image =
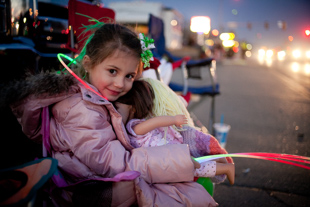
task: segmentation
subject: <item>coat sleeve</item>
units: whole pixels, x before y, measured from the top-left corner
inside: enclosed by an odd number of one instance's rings
[[[52,112],[57,118],[51,130],[51,133],[57,135],[51,140],[54,150],[59,152],[68,150],[82,163],[98,175],[105,177],[112,177],[121,172],[128,171],[139,171],[143,179],[150,183],[159,183],[174,182],[193,181],[194,168],[187,145],[181,145],[146,148],[138,148],[131,151],[126,150],[117,138],[109,121],[108,111],[97,113],[105,107],[99,106],[93,106],[96,108],[90,108],[78,102],[69,112],[58,111],[56,110],[64,107],[58,107]]]
[[[190,153],[187,145],[183,144],[176,144],[172,145],[167,145],[155,147],[141,148],[137,148],[132,151],[132,155],[129,162],[127,164],[127,170],[137,170],[141,173],[141,177],[148,183],[165,183],[174,182],[193,181],[194,166],[190,156]]]

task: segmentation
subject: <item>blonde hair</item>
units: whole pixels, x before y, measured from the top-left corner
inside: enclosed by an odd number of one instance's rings
[[[150,84],[152,86],[155,97],[154,100],[154,105],[152,111],[152,112],[149,116],[174,116],[180,114],[182,114],[186,116],[188,121],[188,125],[194,128],[194,124],[192,120],[188,111],[178,95],[173,91],[165,84],[161,81],[149,78],[141,78]]]

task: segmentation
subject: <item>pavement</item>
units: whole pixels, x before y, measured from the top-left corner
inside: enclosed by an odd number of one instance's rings
[[[309,94],[300,95],[299,90],[304,86],[286,76],[285,82],[279,68],[268,68],[246,60],[233,59],[217,62],[217,73],[221,94],[215,98],[215,107],[216,121],[220,122],[220,116],[224,114],[224,122],[231,125],[226,146],[226,150],[230,153],[243,152],[263,152],[293,154],[305,156],[310,156],[309,148],[310,144],[310,98]],[[287,206],[294,207],[303,207],[310,206],[310,171],[299,167],[270,161],[245,158],[234,158],[236,169],[235,185],[230,185],[228,181],[215,185],[214,199],[218,202],[220,207],[237,207],[241,206],[252,207],[283,207]],[[208,127],[210,104],[210,98],[205,96],[197,97],[197,95],[188,107],[189,111],[195,114],[204,125]]]

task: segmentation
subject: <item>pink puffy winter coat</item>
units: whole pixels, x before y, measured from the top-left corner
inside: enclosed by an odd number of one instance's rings
[[[31,139],[40,139],[40,114],[43,107],[50,106],[51,111],[50,132],[50,138],[53,151],[52,156],[58,160],[60,168],[75,181],[93,178],[103,177],[110,178],[124,171],[137,171],[142,174],[134,180],[113,183],[112,206],[129,206],[136,203],[140,206],[206,206],[214,200],[200,184],[193,182],[194,172],[194,166],[191,160],[188,146],[182,144],[148,148],[140,148],[134,149],[130,144],[121,116],[110,102],[102,98],[80,84],[73,84],[67,91],[56,94],[46,96],[31,95],[16,104],[12,105],[12,109],[23,128],[24,133]],[[95,90],[93,86],[89,85]]]

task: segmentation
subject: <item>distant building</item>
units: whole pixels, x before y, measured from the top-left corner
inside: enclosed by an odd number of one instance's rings
[[[149,13],[163,20],[165,26],[164,31],[165,31],[166,47],[168,49],[179,49],[182,47],[183,35],[183,28],[184,20],[183,15],[178,12],[177,10],[164,7],[161,3],[157,2],[134,1],[130,2],[114,2],[109,4],[108,7],[114,10],[116,14],[116,21],[120,23],[128,24],[135,28],[140,32],[147,34],[148,30]]]

